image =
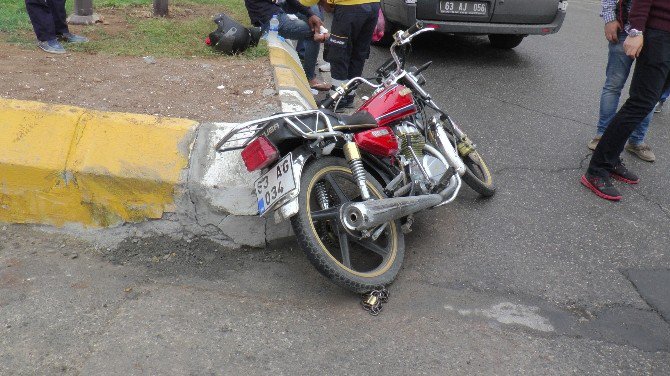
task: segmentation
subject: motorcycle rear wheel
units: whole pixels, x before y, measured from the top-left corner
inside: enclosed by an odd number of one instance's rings
[[[344,159],[336,157],[327,157],[318,159],[306,166],[301,176],[298,213],[290,219],[299,244],[317,270],[337,284],[355,293],[363,293],[392,283],[401,268],[404,256],[404,236],[400,230],[399,221],[389,222],[376,240],[361,237],[359,232],[345,230],[339,219],[339,210],[342,204],[351,201],[362,201],[352,173]],[[386,198],[381,185],[371,175],[367,173],[367,185],[372,199]],[[322,205],[324,195],[328,204],[325,210]]]

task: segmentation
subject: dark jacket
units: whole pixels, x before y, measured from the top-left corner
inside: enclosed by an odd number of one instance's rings
[[[270,0],[245,0],[245,4],[252,24],[259,27],[270,21],[273,15],[285,13],[281,6]],[[309,8],[304,6],[297,0],[285,0],[286,5],[308,17],[313,15]]]
[[[643,31],[648,27],[649,28],[670,32],[670,0],[634,0],[629,16],[629,20],[632,28]]]

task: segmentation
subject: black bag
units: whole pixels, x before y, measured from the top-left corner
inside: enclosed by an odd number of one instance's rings
[[[248,29],[236,21],[222,13],[214,17],[214,21],[218,26],[216,30],[209,34],[206,43],[218,51],[231,55],[244,52],[250,46],[256,46],[261,36],[260,28],[256,28]]]

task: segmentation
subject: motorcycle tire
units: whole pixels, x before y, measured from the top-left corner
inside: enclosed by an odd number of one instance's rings
[[[339,209],[344,202],[362,200],[353,175],[346,161],[338,157],[325,157],[316,160],[306,166],[302,173],[300,185],[301,189],[298,198],[299,212],[290,219],[298,241],[310,261],[320,273],[339,285],[353,292],[363,293],[391,284],[401,268],[404,256],[404,238],[399,221],[389,222],[375,241],[370,238],[361,238],[359,232],[345,230],[339,219]],[[367,173],[367,186],[372,199],[386,198],[382,187],[376,179]]]
[[[461,157],[466,167],[466,171],[462,178],[465,183],[483,197],[490,197],[494,195],[496,190],[491,173],[482,156],[476,149],[464,157]]]

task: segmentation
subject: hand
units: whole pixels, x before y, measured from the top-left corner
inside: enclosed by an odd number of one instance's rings
[[[320,32],[320,28],[323,24],[321,19],[317,16],[313,15],[308,19],[308,23],[310,27],[314,33],[318,33]]]
[[[604,28],[605,30],[605,36],[608,41],[612,43],[618,43],[618,34],[620,30],[622,30],[620,23],[617,21],[612,21],[607,23],[606,23]]]
[[[314,36],[314,41],[321,43],[322,43],[326,42],[329,38],[330,37],[330,33],[322,33],[324,34],[319,33],[315,33]]]
[[[642,34],[638,36],[632,37],[630,36],[626,38],[623,45],[626,55],[632,58],[637,58],[639,56],[644,44],[644,38]]]

